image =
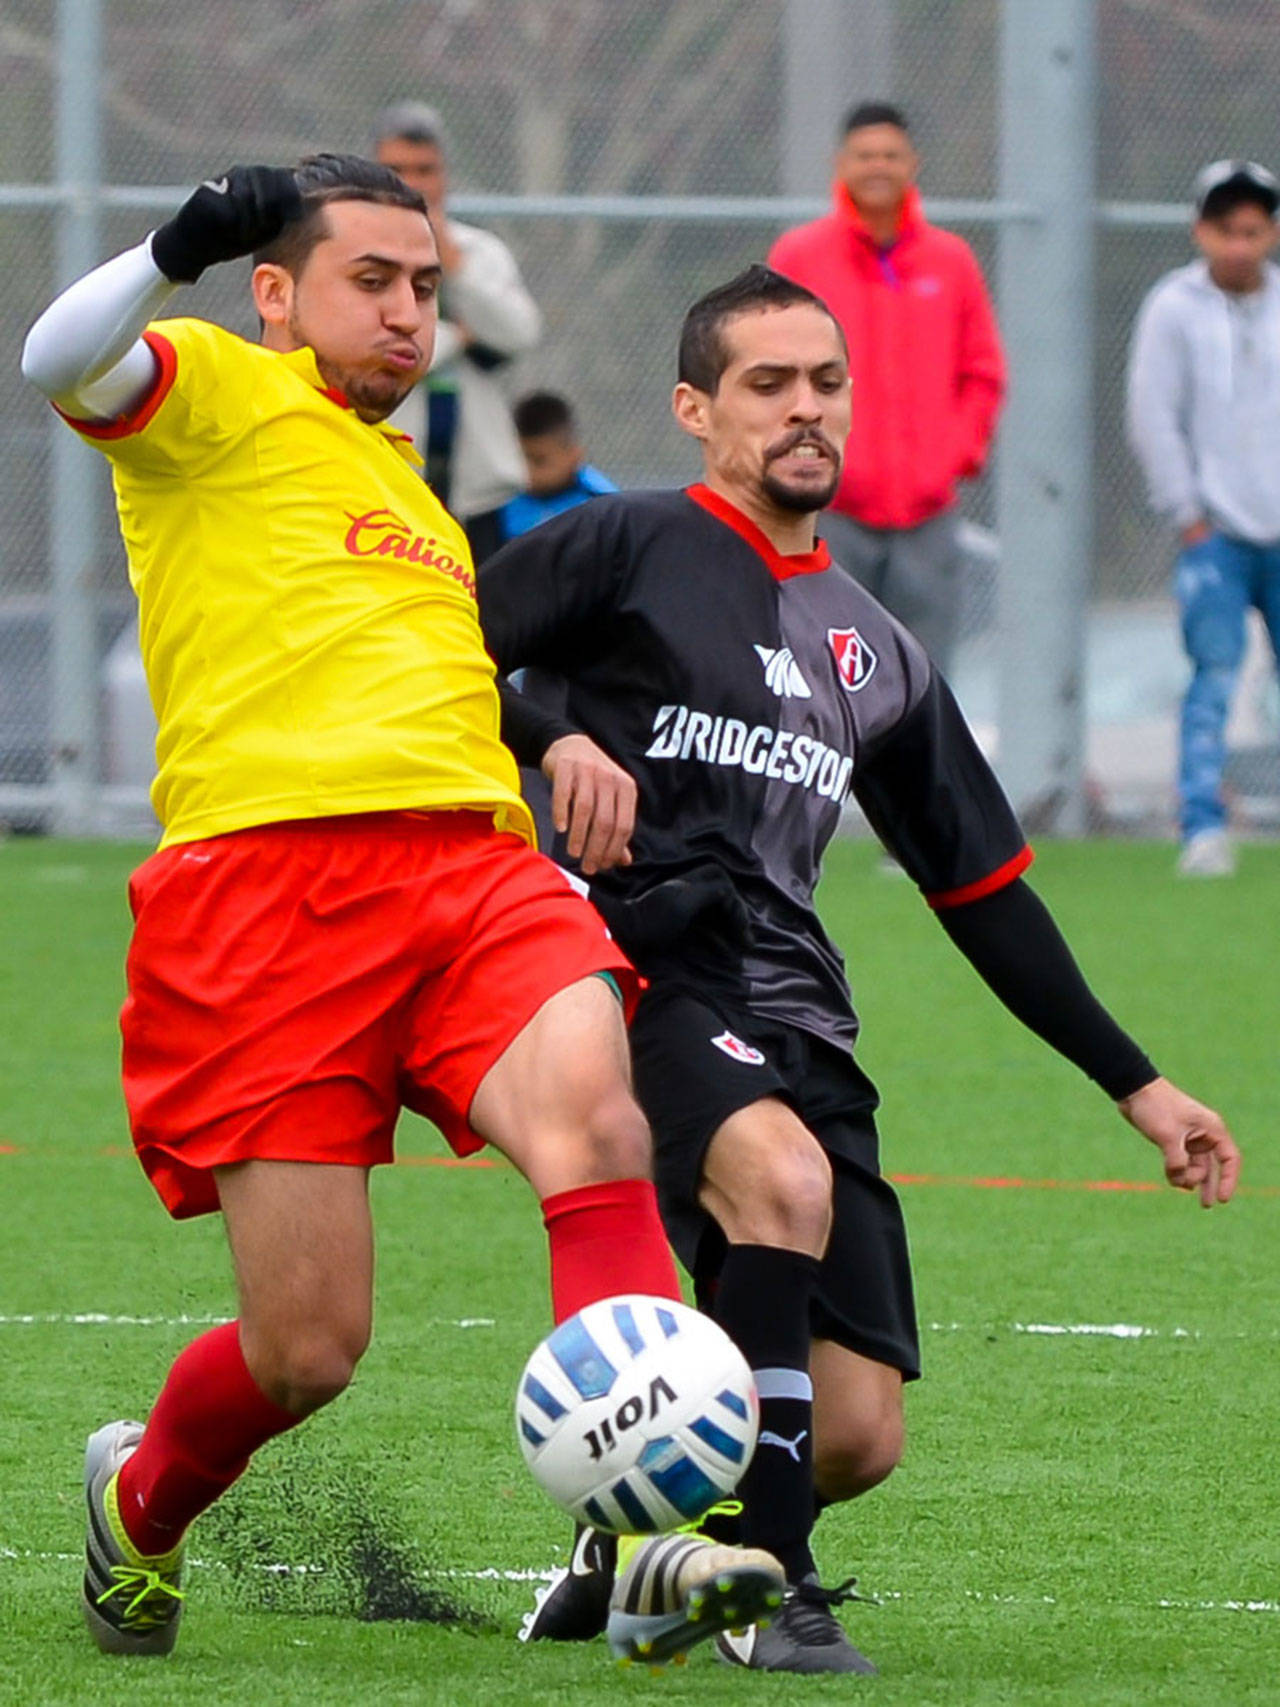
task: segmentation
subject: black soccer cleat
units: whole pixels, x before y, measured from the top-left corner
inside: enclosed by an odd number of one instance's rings
[[[605,1630],[616,1571],[617,1536],[583,1525],[576,1525],[570,1564],[557,1570],[546,1585],[538,1590],[533,1609],[524,1618],[517,1638],[523,1642],[539,1641],[580,1642],[591,1640]]]
[[[798,1583],[788,1587],[782,1607],[768,1627],[753,1627],[739,1634],[724,1630],[716,1637],[717,1657],[726,1663],[751,1669],[802,1674],[838,1673],[878,1676],[877,1667],[854,1647],[834,1614],[834,1606],[862,1598],[853,1592],[854,1578],[832,1589],[822,1588],[813,1573]]]

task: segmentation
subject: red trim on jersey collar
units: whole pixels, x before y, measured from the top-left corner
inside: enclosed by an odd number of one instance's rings
[[[84,437],[95,440],[114,440],[140,432],[154,416],[172,388],[177,374],[177,358],[175,349],[168,339],[151,328],[143,333],[143,338],[157,359],[157,372],[150,388],[130,411],[113,419],[104,421],[82,420],[69,415],[54,405],[55,411]]]
[[[928,905],[935,910],[945,909],[963,905],[983,898],[1007,886],[1018,878],[1033,862],[1034,854],[1030,846],[1024,846],[1019,853],[983,878],[955,889],[924,894]]]
[[[706,511],[739,534],[759,555],[775,579],[782,581],[798,575],[818,573],[829,568],[831,563],[830,552],[825,542],[820,540],[812,552],[788,555],[778,552],[766,535],[751,519],[729,501],[704,484],[698,483],[686,489],[686,495]]]

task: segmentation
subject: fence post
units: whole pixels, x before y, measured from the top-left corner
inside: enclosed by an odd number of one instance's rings
[[[827,197],[841,119],[860,100],[893,98],[893,0],[786,0],[783,22],[783,95],[781,121],[780,180],[782,194],[791,197]]]
[[[51,556],[51,780],[53,787],[52,830],[61,835],[83,835],[92,828],[97,761],[97,654],[91,581],[95,559],[96,490],[101,476],[97,454],[54,421],[49,493]],[[61,196],[58,213],[57,260],[59,289],[91,268],[99,258],[100,117],[99,80],[102,55],[102,0],[58,0],[57,28],[58,69],[54,167]]]
[[[1016,807],[1033,829],[1078,835],[1084,831],[1085,621],[1092,562],[1092,451],[1095,186],[1096,0],[1003,0],[1000,199],[1037,208],[1039,218],[1002,225],[999,248],[999,302],[1011,373],[1010,396],[1001,426],[996,488],[1001,557],[1000,601],[999,770]]]

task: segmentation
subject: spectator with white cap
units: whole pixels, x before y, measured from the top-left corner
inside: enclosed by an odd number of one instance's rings
[[[1226,724],[1245,649],[1247,611],[1260,610],[1276,654],[1280,658],[1280,269],[1269,259],[1279,238],[1280,181],[1262,165],[1242,159],[1222,159],[1204,167],[1195,180],[1193,237],[1201,257],[1165,275],[1148,294],[1136,319],[1128,375],[1128,436],[1146,476],[1153,508],[1176,527],[1179,544],[1175,580],[1185,646],[1193,671],[1182,706],[1179,790],[1182,875],[1200,877],[1230,876],[1236,868],[1223,793]]]

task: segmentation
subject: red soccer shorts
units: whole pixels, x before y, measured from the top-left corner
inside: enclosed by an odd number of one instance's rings
[[[482,1147],[467,1118],[479,1082],[538,1009],[557,991],[595,972],[609,971],[633,1001],[637,977],[596,914],[556,866],[512,835],[496,833],[486,812],[378,813],[264,826],[161,850],[138,868],[129,887],[136,927],[128,958],[128,995],[122,1012],[124,1089],[134,1140],[143,1167],[172,1216],[185,1218],[219,1208],[212,1168],[254,1158],[365,1166],[392,1160],[394,1126],[402,1104],[434,1120],[459,1155]]]

